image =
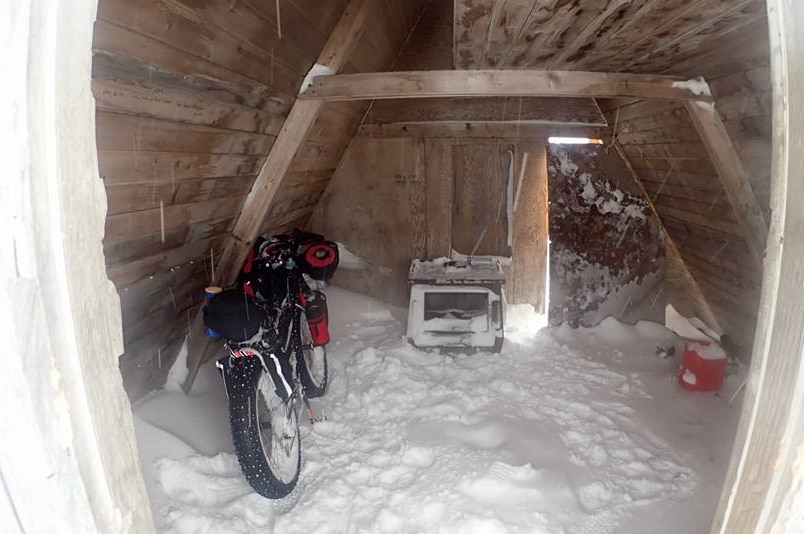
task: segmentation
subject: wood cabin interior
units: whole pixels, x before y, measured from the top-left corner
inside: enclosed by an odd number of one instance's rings
[[[344,0],[313,2],[303,0],[212,2],[185,0],[100,0],[95,26],[92,87],[96,101],[98,161],[109,204],[104,245],[108,273],[122,300],[125,348],[119,364],[132,400],[160,386],[193,321],[203,288],[209,285],[254,183],[286,121],[307,72],[313,66],[348,3]],[[711,317],[745,357],[749,355],[758,308],[761,269],[708,148],[682,102],[628,98],[489,97],[326,101],[281,175],[269,177],[275,190],[258,224],[260,234],[281,232],[296,227],[318,230],[384,269],[340,276],[347,287],[367,287],[372,295],[399,305],[407,300],[404,274],[411,258],[448,256],[454,248],[466,254],[476,232],[451,218],[453,165],[499,167],[507,148],[519,159],[530,153],[530,174],[544,174],[545,138],[556,135],[599,137],[617,150],[607,151],[639,185],[661,224],[661,233],[679,259],[673,272],[685,274],[685,293],[693,303],[681,309]],[[340,73],[460,69],[528,69],[656,74],[705,79],[763,220],[769,219],[771,136],[770,60],[765,2],[758,0],[547,2],[528,0],[371,1],[366,23],[344,61]],[[528,293],[513,296],[514,301],[540,303],[542,289],[529,287]],[[546,230],[546,217],[527,222],[529,235]],[[545,182],[532,188],[533,201],[546,202]],[[534,278],[547,267],[529,262],[527,277]],[[453,228],[463,227],[467,237],[454,235]],[[494,211],[492,202],[473,209]],[[532,250],[536,243],[514,243]]]
[[[107,273],[121,299],[124,348],[118,362],[128,398],[133,402],[162,387],[183,343],[190,344],[188,389],[199,366],[210,359],[208,344],[198,336],[199,309],[205,286],[231,284],[254,237],[301,228],[325,234],[365,262],[363,270],[339,270],[334,284],[397,306],[407,305],[407,272],[411,259],[480,254],[511,258],[506,270],[509,303],[529,303],[555,323],[594,324],[607,314],[632,323],[643,318],[661,321],[667,303],[689,316],[697,315],[721,334],[730,353],[749,363],[760,309],[764,246],[771,218],[772,90],[768,12],[765,0],[204,0],[99,0],[93,40],[92,90],[96,103],[97,158],[108,206],[103,243]],[[567,196],[578,195],[588,174],[599,189],[642,209],[645,221],[638,231],[602,222],[605,210],[577,217]],[[578,303],[578,291],[601,289],[574,272],[579,258],[607,269],[620,286],[644,282],[638,301]],[[475,77],[497,82],[488,72],[546,72],[545,89],[522,95],[523,90],[468,91]],[[646,87],[592,76],[576,82],[574,72],[654,76]],[[578,147],[547,142],[555,136],[601,139],[603,144]],[[509,186],[518,205],[515,212],[504,207]],[[426,78],[464,71],[468,77]],[[372,81],[371,73],[400,73]]]

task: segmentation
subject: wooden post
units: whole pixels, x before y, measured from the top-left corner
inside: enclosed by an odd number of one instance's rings
[[[693,123],[705,146],[712,162],[720,178],[750,250],[758,266],[761,267],[768,233],[767,223],[757,201],[746,172],[743,167],[738,154],[717,111],[712,103],[700,102],[686,102],[686,106]]]
[[[513,175],[514,199],[511,212],[513,217],[512,260],[509,289],[511,297],[510,302],[515,304],[524,303],[532,304],[538,314],[547,314],[547,287],[549,264],[549,222],[547,141],[546,137],[533,139],[518,139],[516,145],[517,149]]]
[[[254,183],[235,224],[232,237],[228,242],[221,257],[215,281],[224,286],[234,282],[265,217],[273,199],[295,155],[318,116],[324,104],[323,100],[305,101],[296,99]],[[323,48],[311,73],[323,68],[335,73],[342,69],[361,33],[373,0],[351,0]],[[185,392],[189,392],[201,365],[214,345],[203,333],[204,328],[202,310],[199,309],[188,336],[188,376],[183,386]]]
[[[800,206],[804,191],[804,61],[801,53],[804,36],[800,23],[804,18],[804,4],[799,0],[768,0],[773,90],[773,146],[771,210],[772,217],[767,248],[759,315],[749,378],[746,388],[742,415],[725,484],[712,530],[713,534],[755,534],[797,532],[786,524],[795,507],[794,499],[804,499],[800,485],[802,475],[801,456],[804,445],[804,281],[804,212]]]

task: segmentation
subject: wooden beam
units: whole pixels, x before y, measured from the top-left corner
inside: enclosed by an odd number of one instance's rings
[[[403,137],[414,136],[432,138],[474,137],[479,138],[546,138],[550,136],[601,138],[610,134],[609,128],[578,126],[557,123],[553,124],[547,124],[540,122],[498,122],[476,121],[469,122],[453,121],[439,121],[437,122],[406,122],[379,124],[364,124],[359,127],[357,135],[371,137]]]
[[[758,265],[762,264],[768,232],[768,227],[751,185],[747,174],[717,111],[712,103],[704,102],[686,102],[686,107],[694,125],[709,154],[711,162],[717,171],[752,254]]]
[[[401,98],[450,97],[500,97],[511,96],[534,97],[575,97],[630,98],[684,101],[711,101],[711,97],[701,84],[689,82],[682,77],[571,71],[516,70],[461,70],[454,71],[387,72],[347,74],[315,77],[310,87],[298,97],[303,100],[344,101]]]
[[[324,105],[323,100],[301,100],[297,98],[274,142],[245,202],[220,260],[215,279],[219,285],[226,286],[234,282],[254,240],[259,234],[260,228],[283,178],[287,172],[296,153],[301,146]],[[371,6],[375,0],[350,0],[328,40],[320,53],[315,66],[311,70],[324,68],[336,73],[342,69],[361,34]],[[185,392],[189,391],[201,366],[214,346],[203,333],[204,329],[202,309],[199,309],[188,337],[188,376],[183,386]]]
[[[804,211],[800,206],[804,193],[804,91],[804,32],[798,21],[804,20],[804,4],[799,0],[768,0],[773,92],[773,147],[771,210],[773,215],[768,239],[761,299],[753,354],[731,461],[712,530],[713,534],[766,534],[772,532],[794,532],[804,490],[800,487],[801,473],[801,452],[804,448],[804,294],[801,281],[804,277]]]

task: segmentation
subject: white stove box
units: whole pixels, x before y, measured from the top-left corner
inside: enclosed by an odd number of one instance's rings
[[[407,336],[410,343],[419,348],[436,348],[458,351],[488,350],[499,353],[504,337],[504,314],[505,302],[502,288],[505,278],[500,262],[496,258],[479,257],[462,260],[450,260],[445,258],[429,261],[413,260],[409,274],[411,289]]]

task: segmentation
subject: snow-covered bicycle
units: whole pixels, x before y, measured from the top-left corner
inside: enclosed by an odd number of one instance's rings
[[[204,319],[211,334],[224,337],[227,354],[216,363],[223,377],[229,402],[230,423],[235,450],[243,473],[254,490],[264,497],[275,499],[284,497],[293,490],[299,477],[301,457],[298,412],[303,407],[312,422],[315,418],[308,399],[324,395],[329,380],[326,347],[329,340],[326,299],[320,290],[333,275],[338,263],[337,246],[318,235],[296,232],[258,242],[246,263],[237,287],[214,294],[204,310]]]

